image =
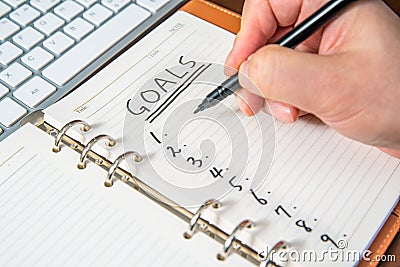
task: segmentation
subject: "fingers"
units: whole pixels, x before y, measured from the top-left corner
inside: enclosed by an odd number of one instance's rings
[[[240,64],[259,48],[264,45],[265,45],[269,38],[275,33],[277,26],[276,21],[268,1],[266,0],[246,0],[244,6],[240,32],[236,37],[234,45],[226,60],[226,65],[230,66],[238,70]]]
[[[244,6],[240,31],[236,37],[233,47],[226,60],[226,65],[238,69],[241,63],[245,60],[258,49],[267,43],[271,43],[278,38],[270,38],[281,34],[275,34],[278,29],[283,28],[290,29],[312,13],[329,0],[316,0],[312,1],[298,0],[283,1],[281,0],[246,0]],[[321,36],[321,30],[316,35],[305,42],[306,45],[317,51]]]
[[[303,0],[293,0],[289,1],[275,0],[269,0],[270,5],[276,19],[277,20],[280,27],[286,27],[294,24],[297,20],[299,16]]]
[[[261,97],[252,93],[247,90],[241,89],[235,93],[235,96],[238,104],[243,113],[247,115],[248,116],[252,116],[259,112],[261,108],[262,108],[264,103],[264,99]]]
[[[300,115],[305,115],[305,113],[301,111],[294,107],[287,104],[266,99],[266,100],[260,96],[256,95],[245,89],[241,89],[235,94],[238,105],[244,114],[248,116],[252,116],[259,112],[261,108],[265,113],[266,113],[283,122],[292,123],[296,121]]]
[[[338,77],[338,72],[344,72],[344,65],[334,56],[323,56],[296,51],[274,45],[270,45],[262,48],[252,55],[252,57],[241,65],[240,69],[239,80],[243,88],[249,89],[252,93],[274,101],[271,106],[283,112],[285,108],[276,102],[286,103],[305,111],[317,114],[321,113],[326,106],[323,104],[332,99],[332,94],[328,88],[340,87],[339,84],[342,80],[342,77]],[[287,106],[288,110],[296,111]],[[296,119],[297,115],[292,117]]]
[[[263,111],[277,119],[284,122],[288,123],[292,123],[296,121],[300,115],[300,111],[296,108],[290,105],[281,102],[275,101],[269,99],[265,99],[263,107]]]

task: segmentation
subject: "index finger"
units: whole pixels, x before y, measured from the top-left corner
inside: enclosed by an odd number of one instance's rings
[[[244,6],[241,24],[241,28],[235,39],[234,45],[225,63],[233,68],[238,69],[241,63],[250,55],[254,53],[257,49],[266,44],[266,41],[273,36],[277,28],[277,23],[274,15],[268,0],[246,0]]]

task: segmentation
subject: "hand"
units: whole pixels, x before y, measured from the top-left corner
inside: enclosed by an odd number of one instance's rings
[[[264,46],[268,43],[272,43],[328,1],[326,0],[246,0],[243,13],[241,29],[236,38],[233,48],[226,61],[227,65],[240,70],[239,80],[243,88],[239,92],[238,102],[242,111],[249,115],[258,112],[261,108],[281,120],[294,123],[302,112],[311,113],[342,134],[366,144],[380,147],[389,154],[400,157],[400,18],[381,1],[375,0],[364,0],[354,3],[341,15],[294,50],[274,45]]]

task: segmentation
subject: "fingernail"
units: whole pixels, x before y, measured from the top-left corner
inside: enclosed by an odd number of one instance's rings
[[[235,94],[234,94],[237,101],[238,105],[241,110],[246,116],[250,116],[254,115],[254,114],[251,109],[246,102],[246,100],[244,96],[243,95],[243,91],[241,91],[245,89],[241,89],[237,91],[236,90]]]
[[[240,65],[239,72],[239,79],[240,85],[244,88],[252,90],[252,84],[250,80],[249,79],[248,75],[249,61],[247,60]]]
[[[239,69],[241,74],[247,77],[248,75],[248,69],[249,61],[247,60],[245,61],[240,65],[240,69]]]
[[[274,101],[273,101],[269,104],[272,115],[279,120],[289,123],[293,123],[295,120],[294,116],[292,113],[290,106],[287,104],[282,103]]]
[[[239,82],[242,87],[247,89],[251,92],[257,95],[262,96],[264,95],[262,93],[258,88],[250,79],[248,72],[250,62],[251,61],[247,60],[240,65],[239,72]]]

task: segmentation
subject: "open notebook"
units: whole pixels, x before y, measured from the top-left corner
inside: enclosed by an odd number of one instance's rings
[[[21,140],[32,132],[39,144],[32,144],[33,151],[47,149],[41,156],[67,171],[73,167],[65,182],[74,179],[85,186],[112,207],[98,206],[105,211],[102,223],[80,228],[71,222],[71,237],[75,234],[84,241],[66,240],[84,246],[87,239],[98,244],[93,254],[109,256],[109,250],[119,251],[118,245],[135,266],[149,266],[143,262],[136,264],[146,254],[139,249],[153,245],[152,255],[170,266],[192,265],[195,258],[203,265],[218,266],[218,260],[205,260],[211,251],[220,252],[219,259],[228,258],[228,266],[262,265],[273,261],[284,265],[289,258],[289,266],[321,264],[339,266],[352,266],[358,262],[373,240],[398,201],[400,184],[400,162],[373,148],[348,139],[334,132],[311,115],[292,125],[275,122],[264,113],[249,119],[240,113],[233,100],[229,99],[214,110],[195,116],[191,112],[212,87],[224,80],[222,64],[233,42],[234,34],[183,11],[179,11],[104,69],[63,100],[44,111],[44,121],[36,121],[37,126],[51,135],[57,136],[69,122],[80,119],[92,127],[84,133],[75,127],[62,137],[62,142],[81,154],[87,144],[95,143],[90,149],[86,168],[79,171],[76,167],[78,155],[65,147],[50,160],[50,137],[43,137],[30,126],[26,126],[4,144],[6,151],[18,144],[26,146]],[[191,242],[178,241],[182,222],[176,224],[166,210],[186,221],[191,221],[199,231],[207,234],[222,244],[215,249],[216,242],[204,242],[204,235],[197,234]],[[109,189],[101,187],[105,174],[97,165],[107,170],[118,157],[129,151],[135,151],[142,159],[131,156],[117,168],[115,185]],[[74,189],[64,191],[67,210],[81,212],[94,220],[96,206],[72,209],[79,196],[84,200],[85,196]],[[216,198],[222,205],[219,209],[205,208],[197,222],[193,218],[201,203]],[[100,231],[95,238],[103,238],[116,229],[120,232],[103,243],[79,233]],[[268,253],[277,243],[286,254],[274,255]],[[149,236],[148,240],[136,239],[130,223],[136,223],[137,235]],[[314,251],[316,259],[306,260],[303,251]],[[337,251],[344,259],[331,257],[325,251]],[[53,171],[36,167],[30,173],[45,173]],[[52,235],[43,221],[43,226],[44,237]],[[25,259],[24,249],[12,252]],[[230,12],[216,7],[222,17]],[[112,214],[114,207],[121,212],[121,217]],[[103,226],[103,220],[109,221],[113,229]],[[57,239],[50,238],[47,245],[51,247]],[[147,197],[137,196],[130,186]],[[138,256],[128,255],[129,249],[136,251]],[[109,148],[102,139],[116,144]],[[72,260],[67,253],[62,253],[63,259]],[[235,251],[243,257],[228,256]],[[93,215],[85,213],[85,208],[93,211]],[[21,199],[25,194],[15,189]],[[168,252],[172,247],[182,251]],[[31,180],[40,185],[40,181],[36,178]],[[96,179],[97,187],[90,189]],[[151,239],[155,234],[161,241]],[[11,237],[18,240],[18,236],[10,233]],[[211,5],[200,0],[201,5]],[[97,137],[100,142],[90,142]],[[185,237],[193,235],[189,230]],[[28,203],[40,203],[33,200]]]
[[[201,236],[192,244],[179,239],[187,224],[160,207],[157,203],[148,200],[145,196],[133,192],[130,187],[116,184],[113,188],[104,188],[100,178],[106,177],[102,168],[88,168],[83,174],[75,167],[77,154],[73,150],[65,149],[56,155],[51,149],[55,140],[37,127],[27,124],[0,144],[0,203],[1,207],[0,236],[2,241],[0,245],[0,266],[199,266],[212,265],[215,261],[212,256],[219,247],[218,244],[210,244],[206,236]],[[199,246],[204,247],[209,257],[198,259],[196,250]],[[243,264],[244,260],[238,257],[232,259],[232,264]]]

